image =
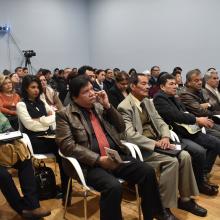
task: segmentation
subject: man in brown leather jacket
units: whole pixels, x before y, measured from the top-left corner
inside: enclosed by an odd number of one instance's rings
[[[188,112],[192,113],[193,114],[197,117],[208,117],[214,120],[215,118],[212,116],[216,115],[220,115],[220,111],[214,109],[212,105],[209,102],[204,96],[202,92],[202,79],[200,70],[196,69],[189,71],[186,75],[186,88],[180,95],[180,99],[185,106]],[[215,123],[213,127],[212,128],[208,128],[206,129],[207,133],[214,136],[218,138],[220,138],[220,125]]]
[[[117,178],[120,178],[138,185],[142,199],[141,203],[144,219],[149,220],[156,216],[159,219],[170,219],[164,214],[161,202],[155,173],[152,167],[142,162],[138,161],[127,155],[123,146],[120,141],[118,134],[125,130],[125,125],[122,116],[110,104],[105,91],[95,92],[92,85],[86,76],[77,76],[70,81],[70,94],[72,98],[72,102],[64,109],[57,113],[57,121],[56,140],[62,153],[66,156],[73,157],[77,159],[83,168],[88,186],[92,186],[95,190],[101,192],[100,207],[100,220],[122,220],[122,215],[120,206],[122,198],[122,187]],[[119,163],[109,158],[104,151],[104,147],[113,149],[119,153],[123,161],[128,161],[125,163]],[[74,171],[64,162],[64,168],[69,175],[73,176]],[[97,134],[97,127],[99,131]]]

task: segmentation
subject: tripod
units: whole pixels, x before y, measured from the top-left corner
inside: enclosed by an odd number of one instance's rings
[[[25,56],[25,67],[29,68],[28,69],[28,74],[29,72],[32,76],[33,74],[33,69],[34,69],[32,65],[31,66],[31,62],[30,57]]]

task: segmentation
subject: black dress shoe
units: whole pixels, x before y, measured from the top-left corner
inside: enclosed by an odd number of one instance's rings
[[[198,186],[199,190],[199,192],[206,195],[213,196],[218,194],[218,188],[215,187],[208,184],[204,182],[202,184]]]
[[[197,204],[194,199],[190,199],[189,201],[185,202],[183,202],[180,198],[178,201],[178,208],[192,213],[193,214],[198,216],[205,217],[207,214],[207,210]]]
[[[158,220],[179,220],[179,219],[175,217],[172,213],[169,208],[165,208],[167,209],[164,209],[163,213],[161,215],[157,215],[154,217]]]
[[[22,217],[33,220],[34,219],[39,219],[43,217],[49,216],[51,213],[51,211],[47,210],[42,209],[44,208],[35,208],[37,209],[29,210],[23,210],[22,213]]]
[[[211,182],[210,183],[210,178],[207,177],[207,175],[206,173],[203,177],[203,180],[204,182],[212,187],[217,188],[215,189],[219,189],[219,186],[218,185]]]

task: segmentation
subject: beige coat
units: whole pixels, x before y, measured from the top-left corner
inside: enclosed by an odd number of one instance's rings
[[[126,127],[126,137],[128,141],[137,144],[140,148],[153,151],[155,146],[155,141],[146,137],[141,134],[143,134],[143,130],[141,121],[138,110],[133,100],[131,95],[130,94],[118,105],[118,110],[122,115],[124,119]],[[161,138],[162,137],[170,137],[170,133],[168,125],[166,124],[158,113],[154,106],[152,101],[150,99],[146,98],[142,101],[144,103],[148,113],[153,125],[157,131]]]
[[[178,189],[181,196],[186,197],[194,196],[198,195],[198,190],[192,167],[190,155],[185,151],[183,151],[179,154],[178,159],[175,157],[171,157],[166,155],[153,152],[155,145],[155,141],[146,137],[142,135],[143,133],[143,129],[138,110],[131,95],[129,95],[119,104],[118,109],[124,119],[126,127],[127,140],[136,144],[143,150],[144,161],[152,166],[161,172],[159,180],[160,192],[162,199],[163,204],[165,208],[170,208],[177,207]],[[170,134],[168,126],[162,119],[156,110],[154,106],[152,101],[146,98],[142,102],[144,103],[152,123],[158,133],[162,137],[170,137]],[[187,176],[187,178],[183,177]]]

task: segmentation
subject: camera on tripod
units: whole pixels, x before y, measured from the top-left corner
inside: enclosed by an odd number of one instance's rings
[[[21,51],[23,52],[25,57],[28,58],[32,58],[30,57],[36,56],[36,52],[35,52],[32,50],[25,50]]]

